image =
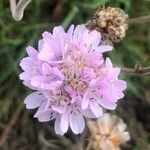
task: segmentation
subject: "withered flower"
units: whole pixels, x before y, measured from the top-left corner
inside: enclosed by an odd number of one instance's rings
[[[87,22],[86,25],[90,30],[95,30],[99,31],[102,35],[102,40],[104,44],[109,43],[109,44],[118,43],[125,35],[126,31],[128,27],[128,25],[127,20],[128,16],[123,10],[119,8],[108,7],[106,8],[98,8],[98,9],[95,13],[92,19]]]
[[[97,121],[91,121],[91,120],[87,123],[90,133],[91,137],[90,138],[92,150],[120,150],[120,145],[124,143],[130,139],[129,133],[126,130],[126,124],[119,118],[113,115],[111,115],[107,113],[106,113],[100,117]]]

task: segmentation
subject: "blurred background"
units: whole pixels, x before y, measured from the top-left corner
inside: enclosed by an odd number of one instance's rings
[[[33,0],[26,9],[23,19],[19,22],[14,21],[11,15],[8,0],[0,0],[0,150],[34,150],[43,149],[60,150],[65,149],[67,150],[76,149],[77,137],[72,134],[71,132],[67,133],[65,137],[60,137],[54,134],[53,127],[53,123],[40,123],[33,116],[34,110],[32,111],[26,110],[23,102],[25,97],[32,92],[24,86],[18,77],[21,71],[19,64],[20,60],[26,55],[25,47],[31,45],[37,48],[37,43],[40,38],[43,31],[51,31],[54,26],[61,25],[66,28],[72,23],[76,25],[84,23],[90,18],[98,7],[103,5],[122,8],[127,14],[128,12],[130,18],[147,15],[150,14],[150,0],[103,0]],[[121,72],[120,78],[127,81],[128,85],[124,99],[120,101],[116,110],[111,112],[122,118],[127,124],[131,139],[123,149],[136,150],[150,150],[150,76],[132,76]],[[150,22],[131,25],[127,31],[126,37],[119,43],[115,45],[115,51],[109,53],[109,56],[115,64],[122,66],[134,68],[135,64],[139,62],[144,66],[150,66]],[[78,135],[83,136],[81,140],[87,140],[85,135]]]

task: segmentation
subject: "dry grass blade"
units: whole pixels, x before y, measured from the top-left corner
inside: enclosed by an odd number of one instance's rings
[[[16,0],[10,0],[10,7],[12,15],[12,18],[13,16],[14,20],[19,21],[22,19],[24,11],[27,6],[31,1],[32,0],[20,0],[16,6]]]
[[[12,132],[16,126],[17,125],[22,113],[23,109],[23,105],[22,102],[16,111],[13,117],[8,125],[2,134],[1,133],[0,140],[0,147],[2,147],[5,142],[6,141],[8,137]]]

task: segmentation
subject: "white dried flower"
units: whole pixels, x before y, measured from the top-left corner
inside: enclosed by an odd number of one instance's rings
[[[107,113],[106,113],[96,121],[88,121],[88,126],[91,136],[92,146],[93,150],[120,150],[120,145],[124,143],[130,139],[129,133],[126,130],[126,124],[119,118],[113,115],[111,115]]]

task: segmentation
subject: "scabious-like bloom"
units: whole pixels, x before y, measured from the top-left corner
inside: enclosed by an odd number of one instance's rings
[[[116,67],[114,68],[109,58],[104,59],[102,53],[112,50],[112,46],[106,45],[100,45],[101,37],[100,33],[96,31],[90,31],[83,25],[79,25],[75,28],[72,24],[66,33],[61,26],[53,28],[53,34],[46,32],[42,33],[43,38],[39,42],[38,50],[36,50],[32,47],[28,47],[27,50],[28,57],[22,59],[20,65],[24,71],[24,72],[20,74],[20,79],[24,81],[24,84],[34,90],[36,91],[29,95],[25,100],[26,107],[29,109],[39,108],[38,109],[34,117],[37,117],[39,121],[44,122],[55,119],[55,130],[57,134],[62,134],[66,133],[70,125],[71,130],[76,134],[80,133],[84,130],[85,124],[84,117],[93,118],[97,118],[101,116],[103,112],[101,107],[108,109],[115,109],[117,101],[124,96],[122,91],[126,89],[126,82],[118,79],[118,75],[120,71],[120,69]]]
[[[130,135],[129,134],[126,130],[126,125],[123,121],[123,120],[114,115],[111,115],[107,113],[105,113],[96,121],[89,120],[87,124],[90,131],[90,142],[92,146],[93,150],[120,150],[120,145],[123,144],[130,139]]]

